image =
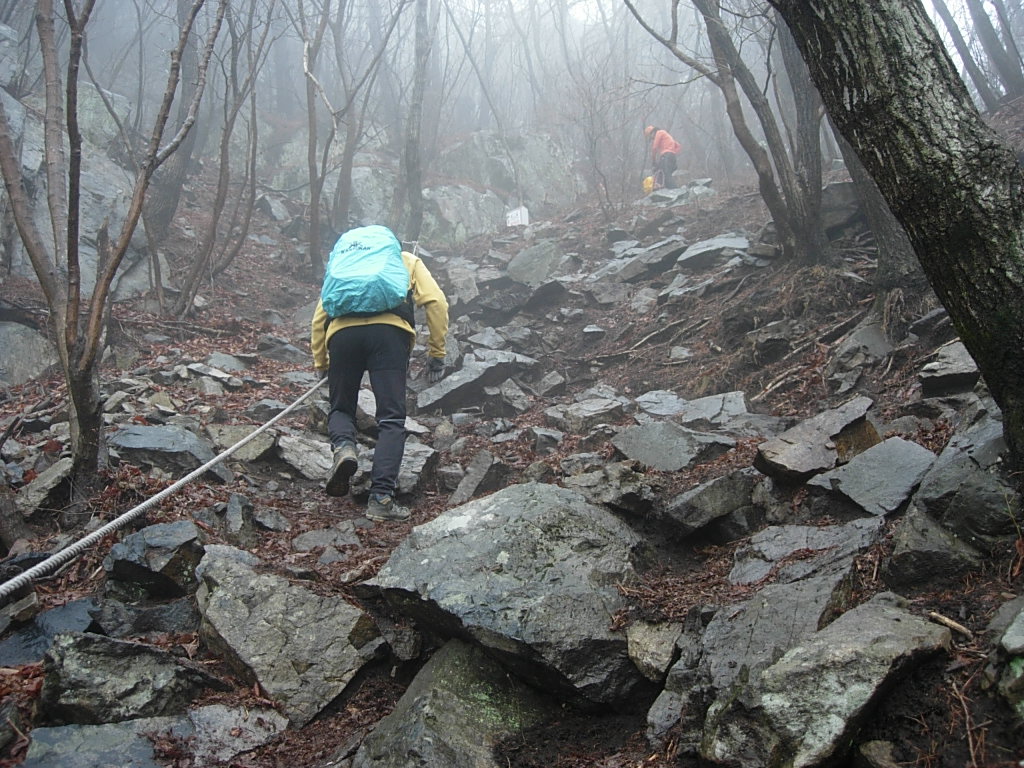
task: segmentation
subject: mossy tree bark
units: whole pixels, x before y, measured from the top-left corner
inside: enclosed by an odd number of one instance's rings
[[[1006,440],[1016,468],[1024,467],[1024,176],[1015,153],[980,117],[920,0],[769,0],[788,23],[835,125],[856,152],[907,233],[925,273],[981,371],[1003,414]]]

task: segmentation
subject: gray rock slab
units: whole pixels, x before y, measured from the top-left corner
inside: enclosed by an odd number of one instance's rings
[[[895,590],[920,587],[926,585],[935,585],[942,580],[953,581],[981,565],[984,559],[981,554],[921,510],[913,505],[899,523],[893,536],[892,553],[882,570],[887,586]]]
[[[677,471],[693,464],[710,460],[733,448],[736,442],[727,436],[693,431],[673,423],[665,421],[627,427],[612,438],[612,443],[626,458],[638,461],[652,469],[664,471]]]
[[[579,435],[584,434],[600,424],[617,422],[623,418],[625,414],[622,403],[617,400],[605,397],[593,397],[565,406],[556,406],[545,411],[545,415],[552,421],[554,426],[566,432]]]
[[[162,754],[158,756],[151,736],[155,733],[166,734],[183,744],[188,743],[195,765],[215,765],[226,764],[236,757],[266,744],[286,728],[287,720],[274,710],[263,708],[232,709],[219,704],[194,709],[188,715],[144,718],[114,724],[92,725],[71,725],[35,728],[25,761],[20,765],[30,768],[109,768],[113,766],[130,766],[134,768],[166,768],[167,763]]]
[[[15,322],[0,322],[0,347],[3,351],[3,357],[0,363],[0,386],[11,387],[20,385],[41,375],[50,367],[59,363],[56,351],[44,335],[29,327]]]
[[[814,475],[828,470],[880,441],[875,428],[864,418],[873,401],[861,395],[836,408],[826,411],[802,422],[774,438],[759,444],[754,466],[766,474],[792,481],[804,481]]]
[[[203,618],[201,635],[215,652],[222,653],[239,672],[257,680],[268,696],[279,704],[293,726],[302,727],[334,699],[380,648],[379,634],[371,618],[342,598],[319,596],[276,575],[256,572],[257,559],[243,551],[220,546],[209,548],[197,571],[202,583],[196,597]]]
[[[748,237],[724,235],[695,243],[691,245],[678,257],[677,266],[688,269],[702,269],[713,265],[717,260],[734,255],[738,252],[746,251],[749,246]]]
[[[384,717],[367,737],[353,759],[351,768],[408,768],[412,763],[410,756],[415,755],[414,765],[451,768],[500,768],[504,763],[497,760],[493,748],[499,740],[516,735],[558,714],[558,705],[509,675],[505,669],[478,648],[458,640],[451,640],[435,653],[416,676],[391,713]]]
[[[232,374],[209,365],[202,363],[191,363],[186,366],[187,370],[194,376],[209,378],[218,382],[230,389],[239,389],[242,385],[242,381]]]
[[[218,531],[224,538],[226,543],[247,548],[254,545],[258,536],[253,504],[248,498],[239,494],[231,494],[227,502],[220,502],[208,508],[196,512],[194,516],[197,521],[205,524]]]
[[[245,359],[237,356],[217,351],[213,351],[205,360],[206,365],[226,371],[233,372],[240,372],[248,369],[248,364]]]
[[[419,392],[417,396],[417,407],[420,412],[431,412],[452,413],[468,405],[477,404],[482,397],[484,388],[501,384],[519,367],[514,353],[500,352],[504,357],[496,362],[466,361],[462,367],[446,375],[440,382]]]
[[[263,398],[245,409],[245,415],[261,423],[267,422],[272,418],[282,412],[287,408],[287,404],[279,400]]]
[[[1024,612],[1024,595],[1019,595],[1004,602],[996,611],[989,623],[987,629],[995,636],[1001,636],[1009,627],[1021,612]]]
[[[374,578],[358,587],[359,595],[385,597],[398,609],[432,631],[467,635],[528,681],[582,702],[623,702],[648,684],[628,657],[626,637],[610,630],[608,618],[626,604],[616,586],[636,578],[633,562],[642,543],[635,533],[610,513],[590,504],[574,492],[552,485],[530,483],[511,487],[445,512],[430,522],[414,528]]]
[[[637,397],[635,402],[639,409],[651,416],[665,418],[674,416],[683,412],[689,401],[679,397],[676,393],[665,390],[653,390],[645,393]]]
[[[936,350],[934,360],[924,365],[918,376],[922,386],[922,397],[937,397],[971,390],[981,377],[976,364],[961,341],[953,341]]]
[[[281,459],[287,464],[296,470],[304,477],[311,480],[324,480],[331,467],[333,455],[331,446],[326,440],[310,435],[291,435],[283,434],[277,440],[278,452]]]
[[[204,552],[200,529],[191,521],[184,520],[171,523],[155,524],[129,535],[112,547],[103,562],[103,566],[110,579],[137,585],[151,595],[178,597],[192,592],[196,585],[195,568],[201,559]]]
[[[635,247],[623,252],[619,257],[611,260],[588,276],[589,281],[597,283],[605,283],[609,281],[634,282],[659,275],[671,268],[686,247],[681,236],[675,236],[647,247]]]
[[[729,474],[700,485],[685,492],[667,503],[665,507],[664,517],[669,524],[682,535],[689,535],[703,528],[713,521],[732,514],[738,510],[753,506],[753,496],[754,490],[761,477],[755,473],[748,470]]]
[[[15,503],[22,516],[29,517],[39,511],[48,509],[56,504],[71,475],[73,464],[72,458],[66,457],[59,460],[43,471],[32,481],[21,489],[15,499]]]
[[[626,630],[630,657],[645,676],[652,681],[659,682],[663,680],[678,654],[675,643],[679,640],[682,630],[682,625],[677,623],[652,623],[644,621],[639,621],[630,625]]]
[[[741,390],[703,397],[686,402],[683,408],[672,419],[684,425],[706,425],[716,427],[722,427],[727,425],[732,421],[743,416],[748,413],[744,394]]]
[[[700,666],[706,671],[713,688],[725,695],[741,674],[752,680],[784,653],[815,633],[835,611],[835,607],[848,587],[847,580],[849,573],[838,570],[787,583],[769,584],[745,602],[719,610],[709,624],[701,641],[703,656]]]
[[[469,342],[474,345],[499,350],[508,346],[508,342],[498,331],[493,328],[488,327],[473,335],[468,338]]]
[[[57,635],[67,632],[84,632],[97,627],[91,613],[98,605],[93,597],[70,601],[64,605],[52,608],[39,614],[26,626],[7,635],[0,643],[0,667],[14,667],[41,661]]]
[[[790,745],[793,768],[823,765],[845,747],[848,734],[852,733],[883,689],[914,661],[947,650],[951,643],[950,630],[910,613],[890,592],[849,611],[809,639],[789,651],[762,674],[760,704],[773,729]]]
[[[564,254],[557,240],[547,239],[538,242],[524,249],[514,256],[506,267],[508,275],[513,279],[532,287],[538,286],[554,275],[557,269],[565,258]]]
[[[748,543],[736,550],[735,563],[728,577],[732,584],[750,584],[758,582],[771,574],[777,583],[793,581],[836,566],[848,568],[854,557],[867,549],[878,540],[884,521],[873,518],[861,518],[842,525],[818,526],[786,525],[769,527],[753,535]]]
[[[206,426],[206,431],[217,450],[222,451],[227,449],[247,438],[259,428],[255,426],[242,424],[238,425],[211,424]],[[230,455],[232,460],[251,462],[263,459],[273,447],[275,442],[275,434],[271,431],[264,431]]]
[[[883,516],[895,512],[905,504],[935,460],[935,454],[918,444],[899,437],[891,437],[853,457],[848,463],[814,477],[807,482],[808,486],[837,494],[851,501],[868,514]]]
[[[56,637],[46,656],[44,682],[41,695],[41,704],[48,717],[67,723],[98,724],[184,713],[193,699],[207,688],[226,689],[226,685],[197,664],[173,656],[167,651],[148,644],[110,638],[90,633],[65,633]]]
[[[289,343],[286,343],[259,350],[262,356],[279,362],[295,364],[309,364],[309,353],[300,349]]]
[[[592,471],[574,474],[564,479],[563,484],[567,487],[580,493],[592,504],[605,506],[611,509],[641,515],[650,511],[654,505],[656,497],[654,490],[643,473],[636,470],[631,460],[606,464]]]
[[[131,605],[106,597],[96,609],[90,612],[94,619],[100,633],[110,637],[122,638],[198,632],[200,617],[190,596],[154,605]]]
[[[1014,520],[1022,519],[1021,499],[1003,473],[1000,456],[1006,449],[1001,420],[994,404],[987,404],[973,414],[964,414],[964,420],[921,482],[913,502],[967,543],[982,549],[1001,537],[1017,535]]]
[[[118,430],[108,438],[109,445],[125,460],[143,467],[156,467],[173,474],[187,474],[213,459],[214,455],[210,443],[185,428],[178,426],[150,426],[132,425]],[[221,463],[210,468],[206,474],[208,478],[223,482],[230,482],[234,475]]]
[[[468,501],[475,495],[485,493],[491,493],[498,489],[508,475],[509,467],[497,459],[488,451],[482,450],[476,453],[467,467],[464,475],[455,491],[449,499],[449,506],[458,506]]]
[[[1024,609],[1021,609],[1017,614],[1003,633],[999,640],[1000,644],[1007,653],[1014,656],[1024,655]]]
[[[318,548],[332,547],[337,548],[342,548],[350,546],[357,546],[361,543],[355,531],[354,522],[345,519],[332,528],[310,530],[294,538],[290,544],[294,552],[308,552]]]
[[[412,494],[418,489],[425,478],[429,478],[440,461],[440,453],[429,445],[409,440],[406,444],[399,473],[397,491],[401,494]]]
[[[834,570],[790,583],[768,585],[743,602],[719,608],[704,629],[699,610],[690,615],[676,645],[680,652],[680,658],[670,669],[661,692],[648,712],[648,734],[655,742],[663,741],[671,730],[680,743],[696,753],[705,743],[714,743],[722,714],[738,700],[750,705],[762,671],[779,659],[787,651],[810,637],[839,611],[849,591],[851,572]],[[738,758],[727,763],[731,765],[767,765],[761,745],[757,742],[757,759]],[[744,722],[738,731],[756,739],[765,729],[750,728]]]
[[[883,360],[891,353],[893,346],[890,342],[880,319],[873,315],[860,324],[839,342],[828,365],[827,372],[831,380],[842,382],[836,392],[840,394],[851,388],[864,369]]]

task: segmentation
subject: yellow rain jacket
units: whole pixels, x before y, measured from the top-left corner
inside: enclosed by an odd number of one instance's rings
[[[402,258],[410,274],[412,297],[415,306],[424,308],[429,335],[428,342],[428,352],[431,357],[443,359],[446,353],[446,336],[448,329],[448,305],[445,295],[421,259],[410,253],[403,251]],[[328,369],[328,341],[334,333],[344,328],[360,325],[375,324],[393,325],[409,332],[410,336],[410,351],[415,342],[416,332],[404,319],[390,312],[364,317],[347,316],[335,318],[327,324],[328,317],[319,300],[311,323],[311,347],[315,369],[322,370]]]

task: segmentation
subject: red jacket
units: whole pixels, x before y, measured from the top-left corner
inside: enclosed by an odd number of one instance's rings
[[[654,135],[651,152],[652,154],[652,160],[656,162],[661,155],[667,152],[677,154],[681,151],[681,146],[668,132],[663,129],[658,129]]]

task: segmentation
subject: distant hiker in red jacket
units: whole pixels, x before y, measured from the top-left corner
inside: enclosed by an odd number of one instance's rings
[[[645,137],[651,141],[651,158],[656,174],[660,171],[662,178],[658,181],[666,188],[677,188],[673,175],[677,167],[677,156],[681,149],[681,145],[665,130],[652,126],[647,126],[644,131]]]

